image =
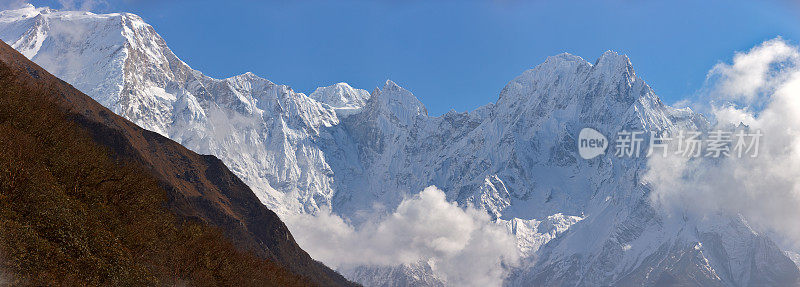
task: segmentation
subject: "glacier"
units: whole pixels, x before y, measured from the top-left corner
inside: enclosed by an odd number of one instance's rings
[[[496,101],[469,112],[449,112],[440,116],[429,116],[424,105],[408,90],[389,80],[371,92],[340,83],[320,88],[307,95],[250,73],[219,80],[192,69],[174,54],[154,28],[132,13],[99,14],[28,7],[0,12],[0,38],[44,68],[118,114],[147,129],[162,134],[199,153],[215,155],[252,188],[261,202],[282,217],[330,212],[356,225],[392,211],[405,199],[433,184],[445,192],[447,201],[486,212],[493,223],[504,227],[516,240],[523,261],[507,268],[506,286],[635,286],[686,285],[717,286],[785,286],[800,282],[796,253],[782,251],[770,238],[750,228],[745,218],[723,214],[701,217],[666,215],[648,200],[652,188],[643,178],[648,166],[645,158],[618,158],[608,153],[587,161],[577,156],[577,132],[588,126],[608,136],[622,130],[675,131],[686,129],[708,130],[710,122],[690,109],[678,109],[665,104],[635,72],[627,56],[609,51],[592,63],[570,53],[553,56],[507,83]],[[350,278],[366,285],[446,285],[425,262],[400,266],[363,266],[342,272]]]

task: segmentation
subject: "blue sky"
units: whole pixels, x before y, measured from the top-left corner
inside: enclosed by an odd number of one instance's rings
[[[744,51],[766,40],[780,36],[795,45],[800,39],[800,5],[787,1],[544,1],[365,1],[155,1],[119,0],[82,2],[60,1],[31,1],[34,5],[83,7],[98,12],[124,11],[138,14],[154,27],[179,57],[194,68],[214,77],[223,78],[251,71],[276,83],[289,85],[298,91],[309,93],[316,87],[346,81],[355,87],[372,90],[389,78],[413,92],[425,104],[432,115],[440,115],[451,109],[467,111],[496,100],[504,85],[522,72],[539,64],[548,56],[567,51],[592,62],[606,50],[615,50],[630,57],[638,74],[669,104],[691,96],[702,86],[707,71],[719,61],[729,61],[735,51]]]

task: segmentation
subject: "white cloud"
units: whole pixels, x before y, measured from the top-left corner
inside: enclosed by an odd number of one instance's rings
[[[670,210],[697,212],[702,214],[711,212],[740,213],[753,226],[763,231],[774,232],[794,243],[800,242],[800,194],[800,118],[800,51],[779,38],[765,42],[745,53],[737,53],[732,64],[718,64],[710,73],[709,92],[715,96],[710,110],[719,127],[728,127],[742,123],[747,124],[751,130],[759,129],[763,133],[757,157],[729,158],[720,160],[704,159],[689,160],[682,157],[651,157],[648,163],[650,169],[646,178],[654,186],[653,199]]]
[[[4,1],[0,2],[0,10],[4,10],[17,9],[24,7],[28,2],[27,0],[6,0],[8,1]]]
[[[750,126],[756,121],[755,117],[753,113],[748,107],[738,108],[731,104],[725,104],[718,106],[711,106],[711,114],[718,123],[723,125],[730,124],[735,126],[741,124],[745,125]]]
[[[316,216],[304,214],[285,219],[299,244],[315,258],[334,268],[346,268],[364,265],[395,266],[423,262],[434,262],[434,271],[439,278],[445,279],[449,286],[485,286],[500,285],[505,274],[500,262],[514,263],[519,257],[514,238],[504,228],[491,222],[485,212],[470,208],[463,209],[447,201],[443,192],[432,185],[417,195],[401,202],[395,212],[375,221],[366,223],[358,227],[352,226],[338,216],[324,212]]]
[[[758,104],[771,94],[782,82],[786,81],[785,69],[787,64],[791,65],[796,64],[800,57],[800,53],[796,48],[791,46],[780,38],[776,38],[765,42],[745,53],[736,53],[731,64],[719,63],[709,72],[708,77],[713,85],[712,90],[717,97],[723,100],[735,100],[747,105]]]

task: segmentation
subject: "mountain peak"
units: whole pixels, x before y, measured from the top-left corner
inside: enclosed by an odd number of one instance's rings
[[[657,101],[655,96],[646,84],[636,78],[631,62],[627,56],[613,51],[606,51],[592,64],[577,56],[565,53],[549,57],[541,64],[532,69],[528,70],[507,84],[501,93],[497,104],[507,110],[538,110],[540,114],[555,109],[565,109],[572,104],[578,104],[581,112],[592,112],[599,116],[611,112],[623,112],[640,97],[650,97]]]
[[[390,90],[403,89],[393,81],[391,79],[387,79],[384,84],[384,86],[382,90]]]
[[[36,8],[33,4],[27,3],[23,5],[16,8],[0,11],[0,21],[13,21],[18,20],[21,18],[30,18],[34,17],[39,14],[40,14],[40,10],[50,10],[47,8]]]
[[[617,52],[609,50],[603,53],[597,60],[594,65],[595,69],[599,71],[604,74],[623,74],[627,73],[630,78],[635,77],[635,73],[631,62],[627,55],[617,53]]]
[[[598,62],[603,60],[610,61],[618,61],[630,63],[629,59],[626,54],[621,54],[613,50],[607,50],[598,58]]]
[[[387,79],[382,89],[376,90],[371,98],[378,104],[379,109],[389,114],[393,115],[405,123],[409,123],[415,118],[420,115],[427,116],[427,110],[420,100],[409,91],[401,87],[391,80]]]
[[[248,71],[248,72],[228,78],[226,79],[235,80],[257,80],[268,81],[267,79],[260,77],[257,75],[253,73]]]
[[[523,75],[527,74],[546,73],[552,74],[553,73],[573,73],[576,69],[584,67],[588,68],[592,65],[589,62],[578,56],[570,54],[565,52],[557,55],[547,57],[544,62],[537,65],[533,68],[524,72]]]
[[[582,58],[579,56],[574,55],[566,52],[560,54],[552,56],[547,57],[547,58],[544,63],[557,63],[572,62],[576,62],[585,63],[586,61]]]
[[[246,73],[238,75],[224,79],[226,81],[237,86],[241,85],[245,85],[250,87],[254,86],[269,86],[274,85],[274,83],[251,72],[246,72]]]
[[[365,104],[370,95],[366,90],[356,89],[352,88],[349,84],[342,82],[329,86],[317,88],[314,92],[309,95],[309,97],[319,102],[327,104],[334,108],[360,108]]]

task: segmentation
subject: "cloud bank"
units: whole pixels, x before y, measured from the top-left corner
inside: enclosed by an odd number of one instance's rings
[[[708,98],[707,111],[718,128],[740,127],[751,130],[759,130],[763,133],[757,157],[702,158],[691,160],[677,156],[663,158],[654,156],[648,161],[649,169],[646,178],[654,188],[651,199],[669,210],[696,212],[703,214],[724,212],[743,215],[753,227],[779,235],[797,251],[800,246],[800,159],[800,50],[779,38],[762,43],[746,52],[735,54],[732,63],[720,63],[709,72],[706,91]]]
[[[501,264],[515,262],[519,257],[514,238],[504,228],[491,222],[487,214],[472,208],[463,209],[447,201],[443,192],[432,185],[415,196],[403,200],[394,212],[381,219],[355,227],[344,221],[341,217],[325,212],[315,216],[304,214],[285,219],[299,244],[316,259],[338,269],[367,265],[376,266],[396,266],[421,262],[432,262],[434,274],[452,286],[500,286],[505,275]]]

